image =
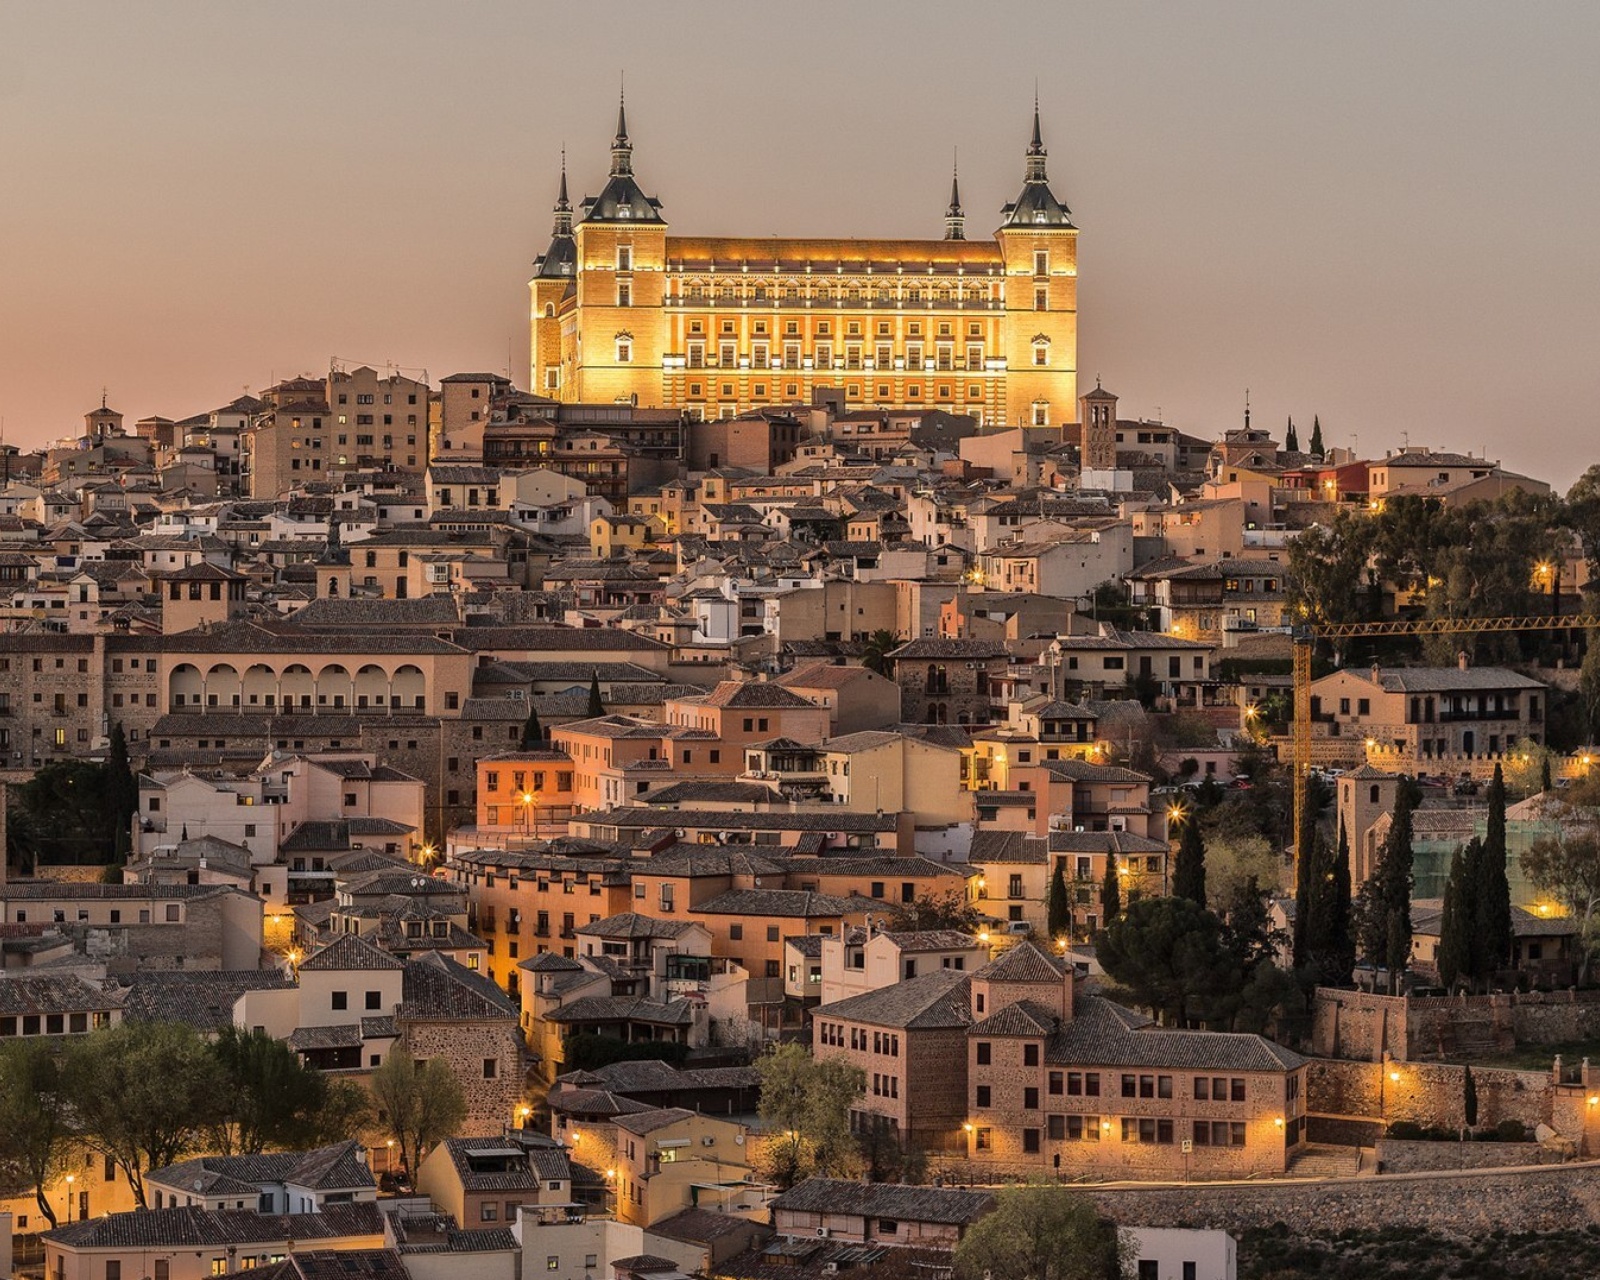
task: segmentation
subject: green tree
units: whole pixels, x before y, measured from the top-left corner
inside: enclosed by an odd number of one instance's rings
[[[187,1023],[128,1022],[72,1041],[65,1054],[64,1079],[76,1125],[85,1140],[121,1168],[139,1205],[147,1206],[144,1176],[150,1170],[172,1164],[198,1147],[215,1126],[225,1105],[223,1075],[207,1042]]]
[[[1546,744],[1523,739],[1508,747],[1502,772],[1504,789],[1508,797],[1513,795],[1523,798],[1549,790],[1553,764],[1559,760],[1558,753]]]
[[[368,1084],[380,1113],[380,1120],[399,1148],[403,1166],[413,1178],[426,1152],[438,1142],[456,1133],[467,1116],[467,1105],[461,1086],[443,1059],[430,1059],[420,1064],[405,1048],[392,1048],[380,1066],[373,1071]]]
[[[31,1187],[37,1207],[53,1229],[58,1223],[46,1191],[68,1169],[70,1118],[57,1046],[50,1041],[34,1037],[0,1040],[0,1185]]]
[[[519,750],[527,751],[539,748],[544,740],[544,735],[537,711],[530,696],[529,712],[522,729]]]
[[[1048,932],[1053,939],[1065,936],[1071,928],[1071,912],[1068,888],[1066,883],[1064,858],[1056,858],[1048,895]]]
[[[1361,891],[1358,932],[1362,955],[1369,963],[1388,970],[1391,993],[1398,990],[1400,979],[1409,962],[1411,935],[1411,895],[1413,880],[1413,838],[1412,815],[1416,801],[1416,787],[1407,780],[1400,786],[1390,826],[1373,873]]]
[[[314,1146],[355,1136],[361,1122],[366,1092],[343,1081],[332,1081],[314,1068],[306,1066],[287,1044],[259,1029],[248,1031],[228,1025],[210,1046],[222,1076],[223,1108],[211,1132],[212,1146],[222,1154],[257,1154],[270,1148],[286,1149]]]
[[[138,783],[131,766],[126,737],[122,726],[119,721],[111,730],[105,774],[105,781],[110,820],[113,828],[116,854],[119,859],[125,859],[131,847],[132,837],[132,824],[138,811]]]
[[[892,677],[895,663],[889,654],[900,646],[900,641],[893,631],[886,629],[877,629],[870,634],[866,641],[862,662],[865,667],[881,675]]]
[[[996,1208],[969,1228],[954,1252],[954,1272],[958,1280],[1122,1280],[1132,1266],[1132,1250],[1114,1224],[1099,1217],[1093,1201],[1082,1193],[1054,1187],[1033,1186],[1006,1188],[997,1193]]]
[[[1097,957],[1108,976],[1127,992],[1134,1003],[1153,1012],[1166,1024],[1178,1026],[1219,1016],[1241,987],[1245,976],[1237,955],[1227,945],[1219,918],[1189,898],[1175,897],[1141,898],[1130,903],[1121,918],[1108,924],[1097,945]]]
[[[1590,958],[1594,949],[1600,899],[1600,813],[1589,807],[1564,806],[1555,825],[1555,833],[1538,839],[1520,855],[1519,862],[1525,875],[1541,892],[1552,894],[1576,919],[1579,944],[1579,981],[1586,981]]]
[[[1206,904],[1206,850],[1200,831],[1200,825],[1197,817],[1192,817],[1183,824],[1178,853],[1175,858],[1172,886],[1172,895],[1190,900],[1204,908]]]
[[[1469,1065],[1464,1069],[1463,1090],[1463,1113],[1466,1127],[1471,1128],[1477,1125],[1478,1119],[1478,1096],[1474,1077],[1471,1069]]]
[[[1479,976],[1486,977],[1510,963],[1512,952],[1512,924],[1510,894],[1507,871],[1506,788],[1501,767],[1497,762],[1486,798],[1488,810],[1476,905],[1476,929],[1484,954],[1483,968]]]
[[[1309,452],[1317,457],[1325,456],[1325,451],[1319,416],[1314,415],[1312,432],[1309,444]]]
[[[1100,897],[1103,928],[1119,917],[1122,909],[1119,877],[1114,857],[1108,857]]]
[[[596,718],[606,715],[606,709],[602,698],[597,669],[592,674],[591,683],[588,694],[588,702],[586,712],[586,718]]]
[[[1352,879],[1347,834],[1341,826],[1337,848],[1328,873],[1326,947],[1322,970],[1323,980],[1336,985],[1348,985],[1354,968],[1356,955],[1353,921]]]
[[[1297,432],[1291,415],[1288,419],[1284,447],[1287,452],[1299,452],[1299,445]]]
[[[1212,836],[1205,839],[1204,852],[1205,881],[1209,904],[1213,910],[1228,912],[1253,880],[1258,889],[1270,893],[1282,888],[1285,872],[1283,855],[1262,835],[1247,835],[1221,839]]]
[[[774,1137],[770,1148],[774,1177],[786,1186],[812,1173],[824,1176],[841,1170],[854,1153],[849,1120],[850,1109],[865,1090],[865,1073],[840,1056],[813,1058],[801,1045],[791,1043],[778,1045],[755,1062],[760,1085],[759,1115]]]
[[[1581,704],[1588,729],[1587,740],[1592,743],[1600,739],[1600,629],[1591,629],[1585,632],[1585,650],[1579,674],[1578,689]]]
[[[1469,906],[1464,912],[1465,880],[1465,859],[1462,847],[1458,847],[1453,855],[1442,906],[1439,943],[1436,954],[1436,965],[1440,983],[1448,989],[1454,986],[1459,977],[1470,973],[1472,962],[1469,931],[1472,926]]]
[[[32,863],[105,864],[114,860],[117,848],[115,819],[110,801],[106,766],[83,759],[50,763],[37,770],[26,783],[9,789],[13,812],[28,844],[18,848],[19,861]]]
[[[982,922],[982,915],[963,890],[954,889],[938,893],[923,893],[909,903],[887,904],[884,915],[885,925],[893,931],[956,930],[975,932]]]

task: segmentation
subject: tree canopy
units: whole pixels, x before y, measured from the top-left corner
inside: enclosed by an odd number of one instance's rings
[[[954,1253],[954,1269],[957,1280],[1121,1280],[1131,1265],[1132,1251],[1113,1223],[1099,1217],[1093,1201],[1081,1193],[1057,1187],[1031,1186],[1006,1188],[997,1193],[996,1208],[969,1228]]]
[[[382,1064],[371,1073],[370,1088],[387,1130],[392,1134],[406,1170],[414,1177],[428,1148],[456,1132],[467,1115],[467,1104],[461,1087],[445,1062],[436,1058],[420,1063],[406,1050],[398,1046],[390,1050]]]
[[[758,1059],[755,1065],[760,1083],[759,1115],[776,1140],[769,1146],[770,1175],[784,1187],[812,1174],[827,1176],[844,1173],[855,1152],[850,1130],[849,1111],[865,1089],[865,1073],[838,1055],[814,1059],[803,1046],[793,1043],[778,1045]]]

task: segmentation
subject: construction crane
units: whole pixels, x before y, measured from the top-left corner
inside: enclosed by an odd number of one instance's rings
[[[1311,707],[1312,659],[1316,641],[1396,637],[1517,632],[1544,630],[1600,628],[1600,614],[1456,618],[1394,619],[1371,622],[1337,623],[1299,626],[1293,632],[1293,722],[1292,726],[1293,828],[1294,853],[1297,867],[1301,857],[1309,851],[1301,848],[1311,757]]]

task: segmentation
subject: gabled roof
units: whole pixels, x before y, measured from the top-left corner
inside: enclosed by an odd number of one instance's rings
[[[303,961],[299,967],[301,972],[342,971],[393,971],[405,969],[404,963],[357,934],[347,933],[340,936]]]
[[[455,961],[437,952],[431,952],[405,962],[402,1001],[398,1016],[401,1022],[424,1020],[489,1020],[518,1019],[518,1008],[488,976],[470,971]]]
[[[813,1010],[813,1018],[822,1017],[909,1029],[966,1028],[971,1022],[969,975],[957,970],[940,968],[923,975],[901,981],[880,989],[845,998]]]
[[[1047,955],[1031,942],[1023,940],[1007,950],[1000,956],[973,973],[973,979],[1001,982],[1040,983],[1059,984],[1066,971],[1066,963]]]

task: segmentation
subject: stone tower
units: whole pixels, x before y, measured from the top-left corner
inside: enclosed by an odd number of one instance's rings
[[[1002,253],[1004,277],[1004,351],[1007,361],[1006,413],[1011,422],[1033,425],[1064,424],[1077,399],[1076,384],[1076,243],[1078,231],[1065,204],[1056,197],[1049,185],[1038,104],[1036,98],[1031,139],[1025,155],[1025,183],[1017,199],[1003,206],[1003,223],[995,234]]]

